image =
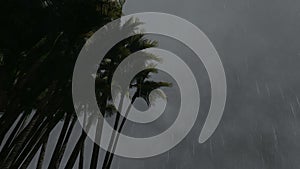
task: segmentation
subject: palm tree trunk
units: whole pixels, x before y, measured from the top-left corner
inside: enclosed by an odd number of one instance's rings
[[[4,168],[10,166],[12,162],[16,160],[22,150],[23,149],[31,142],[35,141],[36,142],[38,135],[45,126],[47,124],[45,120],[44,122],[45,115],[48,111],[44,110],[45,103],[37,110],[32,118],[28,124],[18,135],[14,140],[11,145],[14,145],[9,148],[0,152],[0,168]],[[42,124],[41,124],[37,122],[41,122],[42,120]],[[37,131],[36,128],[39,127]],[[43,112],[45,113],[40,113]]]
[[[58,98],[55,97],[57,96],[52,96],[51,103],[50,101],[43,104],[38,108],[35,114],[29,123],[17,137],[14,141],[14,146],[11,151],[11,152],[6,159],[6,161],[1,164],[0,168],[6,168],[10,166],[10,165],[17,166],[14,164],[18,163],[21,164],[32,148],[36,144],[38,140],[47,129],[48,128],[53,128],[63,116],[63,113],[58,112],[57,111],[56,116],[50,115],[52,116],[47,116],[51,111],[50,109],[46,109],[46,106],[49,105],[53,106],[53,109],[56,110],[59,106],[61,103],[62,99]],[[1,157],[3,154],[3,152],[1,152]],[[38,123],[42,121],[42,124]],[[5,157],[8,154],[4,154]],[[37,129],[35,128],[40,127]]]
[[[12,108],[7,110],[0,118],[0,127],[1,125],[0,132],[0,144],[2,144],[2,142],[5,136],[19,115],[19,113],[22,111],[19,111],[19,108],[13,107]]]
[[[116,131],[118,127],[120,116],[119,112],[118,114],[117,112],[116,118],[114,124],[114,130],[112,134],[110,139],[110,143],[108,149],[107,149],[105,157],[102,165],[102,169],[104,169],[108,162],[109,158],[111,154],[111,150],[115,139]]]
[[[12,162],[14,164],[19,157],[23,157],[22,156],[25,152],[29,152],[38,141],[41,136],[45,131],[47,127],[48,123],[47,124],[46,119],[37,130],[35,126],[39,120],[34,120],[26,126],[27,130],[23,131],[22,132],[20,135],[20,138],[18,138],[14,141],[16,141],[16,145],[12,148],[12,154],[11,152],[7,162],[10,163]],[[24,131],[24,135],[23,133]]]
[[[84,161],[84,146],[82,146],[80,152],[79,162],[79,166],[78,169],[83,169]]]
[[[111,152],[111,154],[107,163],[104,169],[108,169],[110,168],[114,157],[114,153],[116,149],[118,141],[120,134],[121,133],[123,128],[126,121],[126,119],[134,102],[137,97],[135,94],[132,99],[131,103],[128,107],[126,111],[125,115],[122,120],[120,127],[119,127],[117,135],[114,143],[113,148]]]
[[[99,144],[101,141],[101,137],[102,133],[103,123],[104,119],[102,118],[98,118],[96,130],[95,141],[93,146],[92,159],[91,157],[90,169],[96,169],[98,164],[99,151],[100,147],[97,143],[99,140]],[[101,104],[100,111],[101,113],[102,111],[104,117],[105,113],[107,102],[107,95],[104,95],[103,100]]]
[[[47,145],[49,135],[45,140],[40,151],[40,153],[37,165],[37,169],[42,169],[43,165],[43,163],[45,155],[45,152]]]
[[[75,117],[73,117],[72,121],[69,128],[68,129],[66,136],[64,140],[60,151],[59,152],[57,160],[55,163],[55,167],[54,167],[55,169],[59,168],[60,164],[66,148],[67,146],[67,144],[71,135],[72,132],[76,121],[77,121],[77,118]]]
[[[40,135],[39,133],[40,138],[32,139],[27,145],[19,156],[13,162],[12,168],[16,167],[16,168],[20,166],[21,164],[23,165],[19,168],[27,168],[27,167],[30,163],[30,162],[34,157],[34,156],[39,149],[40,147],[47,138],[50,133],[55,126],[57,125],[58,121],[62,118],[63,114],[61,113],[60,113],[54,117],[49,124],[45,126]],[[38,142],[35,144],[36,140]]]
[[[0,156],[1,157],[0,164],[1,162],[0,168],[8,168],[16,158],[19,154],[23,147],[24,149],[24,144],[30,137],[27,136],[32,132],[32,130],[39,119],[39,115],[37,111],[36,113],[29,123],[25,128],[17,137],[13,142],[13,148],[11,148],[1,151]]]
[[[21,127],[21,126],[24,122],[26,118],[26,113],[25,111],[16,125],[14,129],[7,140],[6,141],[3,147],[2,146],[2,150],[8,150],[9,147],[12,143],[13,138],[14,138]]]
[[[87,134],[84,130],[83,128],[82,131],[81,135],[76,144],[69,158],[65,167],[65,169],[72,169],[75,163],[82,146],[84,146],[84,142],[87,136]],[[92,119],[91,118],[87,125],[86,130],[88,131],[90,128],[92,123]]]
[[[87,136],[87,135],[83,130],[82,133],[73,150],[69,158],[65,167],[65,169],[72,169],[75,163],[77,158],[82,146],[84,146],[84,142]]]
[[[51,131],[48,131],[44,133],[42,137],[38,142],[32,149],[28,156],[26,155],[28,154],[24,154],[28,157],[25,158],[25,161],[23,157],[24,157],[23,155],[22,158],[18,158],[20,159],[15,162],[17,163],[15,163],[10,167],[12,168],[27,169],[28,166],[36,154],[38,150],[39,150],[43,143],[44,142],[48,140],[49,135]]]
[[[103,118],[98,118],[96,131],[95,140],[93,147],[92,157],[90,165],[90,169],[95,169],[97,168],[99,153],[100,146],[97,143],[98,139],[100,143],[101,139],[103,123]]]
[[[58,158],[58,155],[61,149],[66,133],[70,122],[71,116],[71,114],[69,114],[67,115],[65,120],[61,131],[57,142],[53,153],[49,164],[48,168],[56,168],[54,167],[56,162]]]
[[[111,150],[115,139],[116,132],[118,128],[120,117],[120,112],[119,112],[118,112],[115,119],[114,126],[114,130],[112,134],[110,139],[110,143],[108,147],[108,151],[107,149],[106,154],[102,165],[102,169],[104,169],[108,162],[109,158],[111,154]],[[118,110],[119,111],[121,110],[122,112],[124,98],[125,96],[123,93],[120,98],[121,98],[120,101],[119,105]]]

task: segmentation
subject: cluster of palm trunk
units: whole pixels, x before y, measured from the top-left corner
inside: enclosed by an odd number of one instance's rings
[[[122,131],[127,117],[122,117],[112,102],[110,90],[113,73],[121,62],[132,53],[144,49],[156,46],[155,42],[144,39],[142,35],[138,35],[122,40],[109,51],[101,63],[94,63],[102,66],[95,77],[97,102],[104,117],[115,117],[114,126],[115,131],[110,139],[109,151],[105,152],[103,164],[99,164],[98,159],[100,148],[98,144],[94,143],[91,159],[84,158],[85,143],[87,135],[83,129],[80,136],[73,147],[72,153],[66,153],[66,147],[70,144],[70,137],[74,131],[74,126],[77,120],[72,100],[71,81],[74,65],[79,52],[89,37],[103,25],[122,16],[122,2],[116,1],[86,0],[47,0],[43,1],[31,0],[2,0],[0,4],[0,20],[1,24],[0,33],[0,115],[0,168],[27,168],[35,157],[38,157],[36,168],[41,168],[45,167],[44,163],[47,159],[49,165],[45,168],[73,168],[78,159],[78,168],[83,168],[84,160],[89,160],[91,169],[99,168],[110,169],[113,161],[118,135]],[[130,86],[134,91],[132,97],[132,103],[138,97],[142,97],[148,102],[149,93],[154,89],[171,85],[164,82],[156,82],[151,80],[151,75],[157,71],[153,68],[144,71],[135,76]],[[45,159],[49,137],[59,122],[63,122],[51,158]],[[64,155],[68,157],[66,165],[62,167],[62,159]],[[101,138],[101,131],[97,131],[96,139]],[[89,124],[90,116],[86,116],[87,128]],[[141,60],[139,64],[145,64],[147,60]],[[132,28],[138,24],[132,23]],[[152,55],[149,59],[156,59]],[[82,112],[88,114],[88,110]],[[100,130],[101,126],[96,127]]]

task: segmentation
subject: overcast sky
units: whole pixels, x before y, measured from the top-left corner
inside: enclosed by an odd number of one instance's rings
[[[189,169],[221,169],[251,169],[255,168],[260,169],[266,168],[273,169],[291,168],[295,169],[300,167],[300,109],[299,105],[300,89],[300,1],[296,0],[188,0],[181,1],[166,0],[130,0],[125,3],[124,13],[129,14],[139,12],[159,12],[170,13],[185,18],[197,26],[210,38],[217,50],[223,62],[227,77],[228,85],[228,98],[225,113],[221,123],[214,135],[204,144],[197,144],[196,140],[206,115],[199,115],[198,123],[187,138],[183,142],[170,152],[170,159],[165,154],[155,158],[141,160],[120,160],[122,168],[139,168],[140,163],[146,163],[144,168]],[[198,68],[202,85],[200,91],[202,95],[200,112],[204,114],[207,109],[209,97],[208,89],[207,77],[204,70]],[[161,41],[160,46],[168,49],[184,58],[188,58],[193,55],[185,50],[175,42],[169,44],[170,39],[157,37]],[[191,61],[191,67],[204,66],[199,63]]]

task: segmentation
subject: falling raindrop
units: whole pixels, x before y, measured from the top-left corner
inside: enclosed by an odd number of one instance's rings
[[[241,85],[241,82],[240,77],[241,76],[237,75],[236,74],[237,78],[238,85]]]
[[[299,108],[300,108],[300,104],[298,96],[296,96],[297,103]]]
[[[282,99],[285,100],[285,98],[281,85],[279,85],[279,89]]]
[[[195,153],[195,143],[193,141],[192,146],[192,154],[194,157]]]
[[[269,98],[271,96],[270,89],[268,85],[268,84],[265,85]]]
[[[250,71],[249,70],[248,59],[249,58],[245,57],[245,64],[246,72]]]
[[[291,112],[292,112],[294,120],[295,118],[296,120],[296,116],[294,108],[292,104],[290,103]]]
[[[212,158],[213,156],[213,148],[212,141],[208,142],[210,143],[210,154]]]
[[[225,146],[225,143],[223,134],[221,134],[221,137],[222,145]]]
[[[260,94],[260,90],[258,82],[256,80],[256,89],[259,96]]]
[[[117,169],[120,169],[120,165],[118,161],[117,165]]]
[[[273,132],[275,143],[275,150],[278,151],[278,138],[276,130],[274,126],[272,126]]]

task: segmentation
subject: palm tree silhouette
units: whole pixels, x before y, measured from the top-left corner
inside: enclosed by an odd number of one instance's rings
[[[74,126],[77,120],[72,102],[71,81],[74,65],[79,52],[86,41],[94,32],[107,23],[122,16],[122,6],[125,2],[113,1],[96,1],[92,0],[60,1],[56,0],[34,1],[17,0],[7,1],[0,1],[0,15],[1,27],[0,36],[5,40],[0,42],[0,112],[2,112],[0,119],[0,142],[1,146],[0,159],[0,168],[27,168],[38,152],[38,159],[37,168],[42,168],[44,163],[47,144],[50,134],[57,125],[62,121],[63,125],[60,132],[49,162],[48,168],[61,168],[62,159],[66,152],[66,148],[70,141],[70,137],[74,131]],[[110,91],[113,73],[120,63],[131,54],[140,50],[156,46],[156,42],[147,40],[140,34],[124,39],[111,49],[100,64],[100,69],[95,77],[97,101],[101,111],[105,117],[116,116],[114,126],[115,131],[122,132],[126,117],[122,117],[112,102],[113,97]],[[149,105],[149,95],[152,90],[171,85],[168,83],[151,81],[151,74],[158,72],[155,68],[150,68],[136,75],[130,86],[135,92],[132,97],[132,104],[137,97],[144,98]],[[73,168],[79,155],[79,168],[83,168],[84,152],[84,144],[87,137],[87,133],[83,129],[69,157],[65,168]],[[119,134],[115,132],[110,140],[110,151],[106,152],[102,168],[110,168],[114,155],[113,153],[116,147]],[[90,168],[98,168],[99,147],[95,142],[90,162]],[[93,123],[93,118],[98,118],[91,115],[88,109],[83,109],[86,131],[90,128]],[[120,30],[132,31],[140,23],[129,21]],[[144,64],[149,59],[157,59],[156,57],[145,54],[150,57],[138,60],[136,64]],[[97,126],[96,140],[101,138],[101,126]]]

